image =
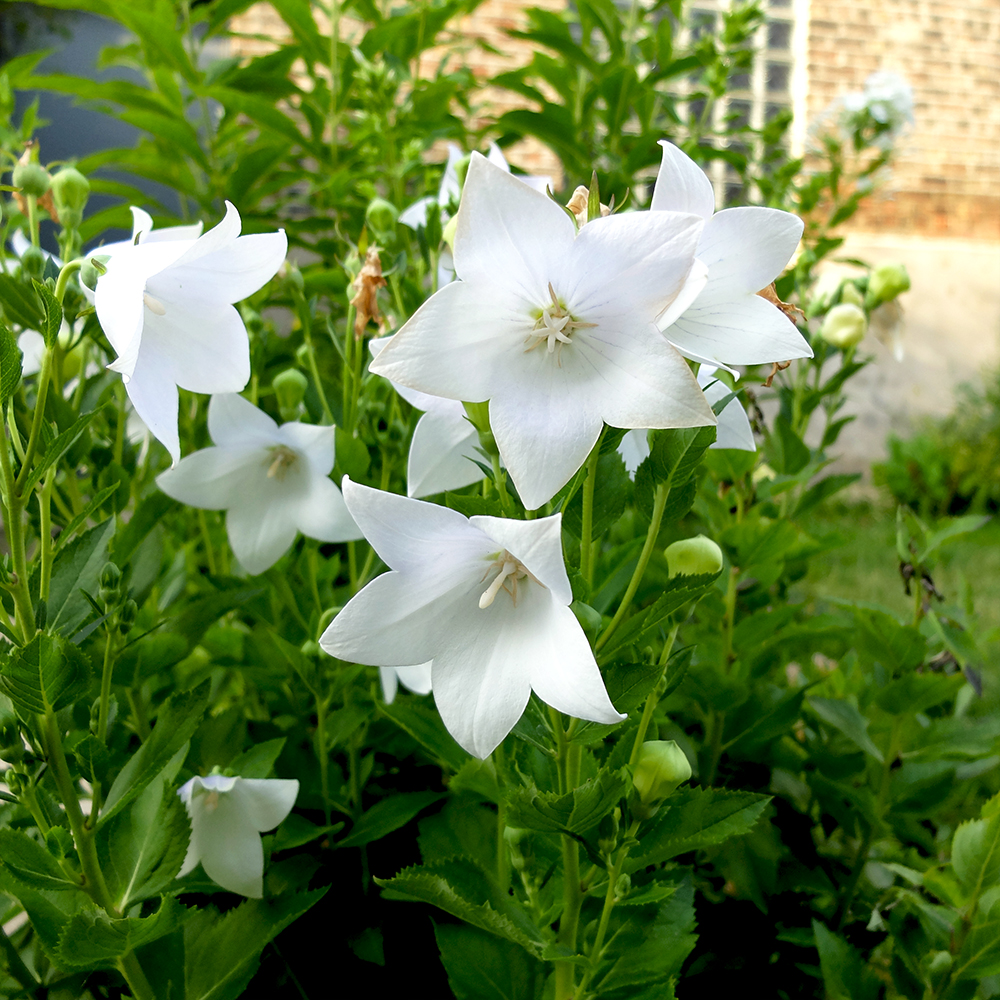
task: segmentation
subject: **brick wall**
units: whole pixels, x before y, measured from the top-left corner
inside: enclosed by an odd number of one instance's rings
[[[900,153],[888,191],[870,201],[850,225],[857,231],[891,231],[921,235],[1000,240],[1000,4],[991,0],[810,0],[808,75],[808,109],[813,116],[842,94],[862,88],[865,78],[875,70],[893,70],[906,77],[914,88],[916,125],[901,144]]]

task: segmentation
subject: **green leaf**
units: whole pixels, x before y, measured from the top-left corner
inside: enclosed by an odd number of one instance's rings
[[[235,758],[229,765],[229,770],[243,778],[262,779],[269,777],[276,761],[280,755],[286,743],[286,738],[278,738],[254,745]]]
[[[7,318],[10,322],[27,329],[40,330],[44,323],[44,316],[40,302],[25,283],[7,274],[0,274],[0,303]]]
[[[116,967],[117,960],[131,950],[154,941],[176,929],[182,922],[188,911],[173,898],[165,898],[155,913],[146,917],[112,919],[104,911],[93,908],[84,909],[71,918],[65,925],[60,936],[56,954],[59,967],[67,971]]]
[[[125,567],[141,544],[152,530],[160,523],[169,512],[179,506],[178,502],[157,490],[152,495],[138,503],[135,513],[119,534],[114,539],[113,558],[120,567]]]
[[[119,488],[120,483],[115,483],[96,493],[79,514],[73,517],[57,538],[55,544],[57,553],[69,542],[76,530],[80,527],[104,505],[106,501],[112,497]]]
[[[967,979],[981,979],[1000,975],[1000,900],[995,900],[986,914],[979,908],[976,913],[975,919],[958,957],[953,975],[956,980]]]
[[[572,834],[582,834],[592,829],[614,809],[627,792],[630,782],[629,773],[623,769],[613,772],[603,770],[597,775],[569,793],[544,792],[535,787],[513,789],[508,798],[508,821],[511,826],[550,832],[564,832]]]
[[[798,435],[793,431],[789,422],[785,416],[780,414],[775,419],[774,428],[766,443],[766,452],[770,464],[779,475],[794,475],[801,471],[808,464],[811,457],[810,449]]]
[[[99,411],[95,410],[80,417],[66,430],[56,436],[48,445],[43,455],[36,463],[26,478],[21,490],[22,496],[28,496],[50,467],[60,460],[84,432],[88,425],[97,415]]]
[[[289,894],[263,900],[249,900],[222,916],[210,906],[198,911],[184,925],[185,1000],[237,1000],[242,994],[256,970],[262,950],[279,933],[321,899],[328,889],[324,888],[312,892]]]
[[[52,348],[57,341],[63,318],[62,306],[53,293],[45,284],[33,279],[32,284],[41,305],[42,323],[39,330],[43,337],[46,348]]]
[[[911,670],[923,663],[926,653],[926,640],[917,628],[910,625],[902,625],[890,614],[879,608],[858,603],[849,606],[856,625],[853,636],[855,646],[860,654],[895,674]]]
[[[884,762],[883,754],[872,740],[867,731],[869,720],[863,717],[856,707],[844,700],[815,697],[808,699],[809,705],[823,721],[836,728],[860,748],[880,762]]]
[[[373,807],[362,814],[347,837],[335,844],[337,848],[350,847],[358,847],[378,840],[409,822],[428,806],[444,797],[441,793],[424,791],[422,792],[397,792],[376,803]]]
[[[989,818],[967,821],[959,825],[953,836],[951,865],[964,888],[977,898],[984,889],[992,887],[1000,878],[1000,814]]]
[[[133,904],[161,893],[176,877],[182,865],[190,837],[190,823],[184,806],[172,787],[173,776],[165,777],[150,783],[137,798],[130,809],[121,811],[109,822],[97,829],[98,850],[109,888],[118,908],[123,911]],[[180,769],[182,748],[171,763]]]
[[[44,847],[23,832],[9,827],[2,827],[0,831],[0,863],[25,885],[36,889],[55,890],[61,891],[80,888],[80,884],[70,880],[63,871],[55,857]]]
[[[154,778],[170,763],[171,759],[191,737],[201,720],[208,705],[210,682],[206,681],[191,691],[173,693],[158,710],[155,724],[150,735],[121,771],[110,789],[98,821],[99,828],[139,795]]]
[[[111,761],[111,755],[105,743],[89,732],[82,740],[73,747],[73,755],[79,764],[82,776],[92,783],[101,782],[105,780]]]
[[[26,646],[12,651],[4,664],[0,665],[0,684],[13,703],[24,713],[43,715],[50,711],[55,711],[71,703],[86,686],[89,678],[89,663],[79,649],[64,639],[40,632]]]
[[[339,428],[335,428],[335,448],[336,464],[338,472],[349,477],[356,482],[362,482],[366,476],[370,463],[370,455],[366,444],[359,438]]]
[[[734,837],[750,832],[759,819],[771,797],[748,792],[732,792],[721,789],[684,787],[676,791],[665,804],[647,832],[641,837],[641,851],[628,860],[626,870],[632,872],[652,864],[657,864],[693,850],[709,847]]]
[[[623,459],[617,451],[599,455],[593,501],[592,537],[597,538],[621,517],[631,489],[631,483]],[[582,530],[583,490],[579,489],[574,495],[563,515],[563,527],[579,538]]]
[[[388,899],[402,899],[430,903],[474,926],[519,945],[535,957],[540,957],[542,950],[541,936],[521,906],[500,890],[479,866],[465,858],[454,858],[444,862],[407,868],[391,879],[374,879],[384,890],[383,896]]]
[[[450,509],[455,510],[467,517],[483,515],[487,516],[500,517],[504,516],[503,506],[498,499],[484,497],[480,495],[467,495],[448,492],[445,496],[445,505]]]
[[[115,523],[112,517],[102,524],[89,529],[62,549],[56,557],[52,573],[48,605],[48,630],[65,635],[72,635],[94,610],[84,594],[97,595],[100,573],[107,560],[108,547],[114,534]]]
[[[475,927],[460,925],[435,923],[434,932],[452,992],[458,1000],[524,1000],[534,995],[534,986],[539,964],[520,947]]]
[[[4,323],[0,322],[0,407],[5,409],[8,401],[20,384],[22,376],[22,353],[17,345],[16,339],[11,331]]]
[[[887,685],[878,695],[875,700],[878,707],[892,714],[920,713],[953,698],[964,681],[962,674],[947,675],[934,673],[917,674],[909,673]]]

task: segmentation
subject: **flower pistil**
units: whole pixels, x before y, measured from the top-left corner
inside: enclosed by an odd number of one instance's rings
[[[524,351],[529,352],[547,341],[547,354],[556,353],[557,361],[561,368],[561,350],[563,345],[572,343],[572,333],[577,329],[594,327],[596,324],[583,322],[572,317],[566,310],[564,304],[560,302],[550,281],[548,288],[552,303],[543,307],[537,318],[534,326],[525,339],[525,343],[531,343]]]
[[[491,566],[483,577],[484,582],[492,570],[500,570],[478,601],[480,609],[485,609],[491,606],[500,591],[504,590],[510,594],[515,607],[517,606],[518,592],[518,581],[529,578],[540,586],[544,586],[526,567],[506,550],[498,554]]]
[[[273,456],[268,468],[267,478],[283,481],[288,470],[294,466],[298,458],[297,453],[289,447],[281,445],[268,449],[269,457]]]

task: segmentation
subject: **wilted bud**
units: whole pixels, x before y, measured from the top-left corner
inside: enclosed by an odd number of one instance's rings
[[[118,614],[118,629],[122,635],[127,635],[136,621],[138,610],[137,604],[133,599],[129,599],[124,602]]]
[[[841,285],[840,296],[841,303],[846,303],[858,306],[862,306],[864,300],[862,295],[853,281],[846,281]]]
[[[41,280],[46,264],[46,258],[44,252],[39,248],[35,246],[29,246],[25,250],[20,259],[21,268],[23,273],[27,276],[37,280]]]
[[[683,782],[689,780],[692,774],[691,765],[683,751],[675,741],[648,741],[643,743],[633,777],[633,785],[643,808],[637,812],[652,816],[664,800]]]
[[[108,562],[102,569],[100,577],[100,598],[105,605],[110,604],[115,602],[118,596],[118,589],[121,578],[121,571],[114,563]]]
[[[90,184],[86,177],[73,167],[64,167],[52,178],[51,185],[54,204],[61,225],[69,229],[77,229],[83,221],[83,211],[89,198]]]
[[[399,213],[398,209],[389,201],[380,197],[375,197],[369,204],[366,210],[366,220],[375,232],[381,234],[388,234],[394,230]]]
[[[824,319],[819,335],[833,347],[843,350],[856,346],[863,338],[867,330],[867,319],[863,310],[857,304],[843,303],[832,308]]]
[[[274,377],[272,384],[278,404],[280,413],[283,420],[293,420],[298,414],[308,386],[308,381],[305,375],[297,369],[287,369]]]
[[[878,303],[894,299],[899,295],[910,289],[911,285],[908,273],[904,265],[900,263],[888,263],[878,266],[872,273],[869,280],[867,299],[870,308]]]
[[[668,574],[671,579],[678,575],[691,575],[714,574],[720,572],[723,566],[723,554],[717,543],[702,534],[694,537],[677,541],[668,546],[665,551],[668,565]]]
[[[382,275],[382,267],[377,246],[371,246],[367,252],[365,262],[353,283],[355,294],[349,303],[357,309],[354,327],[354,334],[357,339],[361,338],[369,319],[378,324],[380,334],[384,323],[377,304],[377,289],[388,285]]]
[[[578,226],[582,227],[587,223],[589,215],[589,187],[580,184],[574,191],[566,207],[575,216]],[[601,217],[607,217],[610,213],[610,207],[601,202],[600,211]]]

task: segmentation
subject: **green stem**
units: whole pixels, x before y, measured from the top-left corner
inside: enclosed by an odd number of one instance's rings
[[[28,209],[29,238],[33,246],[38,247],[40,243],[39,234],[39,222],[37,202],[37,198],[32,195],[26,195],[25,199],[27,203]]]
[[[12,396],[8,404],[7,417],[7,422],[10,433],[11,441],[16,455],[19,462],[23,463],[25,455],[24,451],[24,447],[19,430],[18,430],[14,413],[14,400]]]
[[[668,485],[660,482],[655,489],[652,517],[642,551],[624,596],[613,619],[596,643],[595,651],[600,651],[620,625],[628,610],[644,574],[656,543],[668,494]]]
[[[334,420],[319,373],[315,351],[309,327],[303,324],[304,339],[310,371],[319,397],[325,425],[332,425]]]
[[[116,652],[114,638],[114,628],[108,628],[107,632],[102,671],[97,732],[97,738],[103,743],[107,743],[107,734],[112,678]]]
[[[131,991],[135,1000],[156,1000],[155,994],[134,952],[130,950],[119,960],[117,964]]]
[[[498,452],[491,455],[491,460],[494,482],[498,493],[502,508],[506,517],[513,517],[515,516],[512,504],[506,489],[506,475],[500,464],[500,457]]]
[[[44,485],[38,494],[40,525],[39,541],[40,569],[39,596],[40,600],[48,601],[52,569],[53,546],[52,541],[51,508],[51,500],[55,475],[53,470],[49,475]]]
[[[329,793],[329,753],[326,741],[326,720],[327,698],[316,695],[317,725],[317,753],[320,772],[321,795],[323,803],[325,826],[331,826],[331,809]]]
[[[678,622],[672,628],[669,634],[659,661],[662,668],[661,677],[654,688],[647,697],[642,716],[637,730],[633,747],[629,761],[629,766],[633,768],[637,765],[643,743],[654,714],[656,706],[666,687],[666,668],[680,626]]]
[[[580,556],[580,571],[589,586],[593,584],[594,561],[594,549],[592,537],[593,529],[594,497],[601,442],[604,435],[603,430],[587,461],[587,472],[582,494],[582,520]]]
[[[722,738],[725,722],[725,713],[712,710],[710,715],[709,726],[710,760],[705,783],[707,787],[713,787],[717,771],[721,758],[722,748]]]
[[[735,658],[733,647],[733,637],[735,617],[736,593],[736,583],[739,573],[739,567],[731,566],[725,599],[724,636],[724,669],[727,674]]]
[[[29,589],[22,518],[22,508],[14,494],[14,485],[9,452],[5,440],[0,445],[0,470],[2,472],[6,504],[2,513],[16,579],[12,581],[11,590],[15,611],[15,620],[23,642],[27,643],[34,633],[34,615]]]
[[[54,291],[54,295],[58,302],[62,303],[64,299],[69,279],[74,273],[80,269],[85,262],[85,258],[78,258],[67,263],[62,267],[57,278]]]
[[[14,486],[14,493],[19,497],[30,470],[30,466],[36,450],[42,424],[52,365],[52,350],[47,349],[44,354],[37,387],[33,418],[28,442],[23,463]]]
[[[199,508],[197,511],[197,518],[205,550],[207,566],[210,575],[217,576],[217,566],[206,515],[204,510]]]
[[[580,878],[578,844],[571,836],[563,834],[561,838],[563,869],[563,910],[559,920],[558,942],[575,953],[580,913],[583,897]],[[560,714],[552,708],[550,714],[557,741],[558,752],[557,763],[560,779],[560,791],[564,794],[571,792],[579,782],[581,751],[579,744],[570,744]],[[575,987],[575,964],[570,961],[557,961],[555,965],[555,995],[558,1000],[566,1000],[573,996]]]

